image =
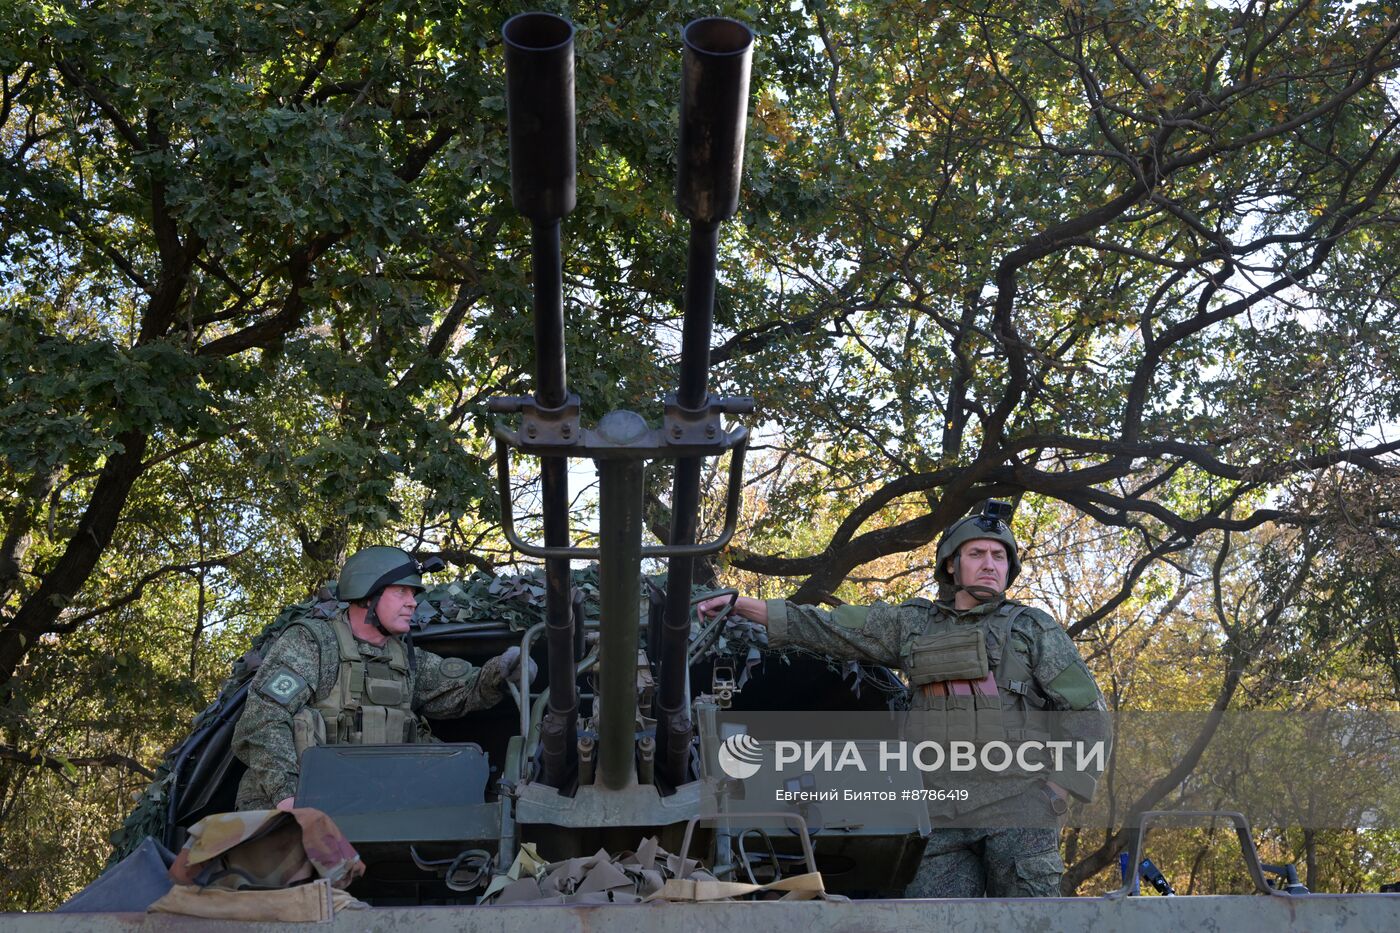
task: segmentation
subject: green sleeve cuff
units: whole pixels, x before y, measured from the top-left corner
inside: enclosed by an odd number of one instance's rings
[[[770,599],[766,601],[767,613],[767,629],[770,648],[779,647],[788,640],[788,624],[787,601],[782,599]]]
[[[476,684],[478,689],[484,692],[489,691],[499,692],[505,678],[502,671],[499,657],[494,657],[482,664],[477,670]]]
[[[274,794],[271,805],[275,807],[277,803],[289,797],[295,797],[296,792],[299,784],[299,774],[289,775],[290,780],[282,785]]]
[[[506,689],[505,680],[498,671],[494,679],[488,679],[484,668],[477,670],[477,695],[483,705],[475,708],[480,709],[493,707],[500,702]]]

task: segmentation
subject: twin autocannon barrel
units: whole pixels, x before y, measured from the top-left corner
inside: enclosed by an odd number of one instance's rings
[[[753,35],[745,25],[722,17],[696,20],[685,28],[676,202],[691,224],[679,377],[676,392],[666,399],[665,424],[656,431],[631,411],[610,412],[593,430],[580,426],[578,398],[567,391],[560,224],[576,205],[573,28],[565,19],[546,13],[527,13],[511,18],[504,27],[513,205],[532,222],[536,367],[533,397],[494,400],[493,410],[522,414],[520,432],[497,425],[498,467],[506,534],[521,551],[545,559],[547,587],[548,703],[541,724],[541,782],[563,788],[575,774],[578,707],[574,626],[569,594],[569,560],[599,557],[601,602],[598,775],[603,786],[619,789],[634,780],[638,583],[642,555],[669,557],[668,590],[660,643],[647,646],[658,665],[656,760],[659,773],[672,787],[686,781],[692,730],[686,698],[690,598],[694,559],[727,544],[736,520],[747,431],[722,429],[722,414],[752,412],[752,400],[713,398],[707,388],[720,223],[736,213],[740,186]],[[509,447],[541,456],[544,547],[528,545],[516,538],[510,504]],[[568,515],[567,457],[590,457],[600,464],[599,548],[571,548]],[[642,465],[648,459],[675,460],[670,541],[661,547],[641,547]],[[696,544],[702,460],[733,449],[724,533],[712,543]]]

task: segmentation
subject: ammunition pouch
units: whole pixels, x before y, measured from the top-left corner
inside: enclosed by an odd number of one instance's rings
[[[1031,667],[1033,646],[1022,631],[1013,632],[1013,623],[1026,607],[1011,602],[973,623],[931,606],[923,634],[907,643],[901,660],[912,685],[909,740],[932,741],[950,749],[955,742],[969,742],[980,748],[997,741],[1014,745],[1028,741],[1045,741],[1051,738],[1042,710],[1047,706],[1035,683]],[[967,813],[1006,796],[1013,796],[1042,778],[1037,772],[1023,770],[1015,763],[981,781],[969,800],[955,802],[941,812]],[[946,778],[932,771],[924,777],[930,788]]]
[[[307,748],[326,744],[327,740],[326,722],[318,710],[306,705],[293,717],[292,723],[294,746],[298,759]]]
[[[354,744],[388,744],[411,743],[417,738],[417,720],[400,709],[376,705],[365,705],[355,712],[354,717],[357,728],[349,741]]]
[[[387,664],[370,663],[365,665],[364,695],[368,700],[370,705],[400,707],[403,703],[407,684],[401,676],[397,676]]]
[[[911,681],[916,686],[945,681],[980,681],[987,677],[990,671],[984,634],[979,626],[967,626],[962,628],[936,634],[922,636],[914,640],[910,648],[911,661],[905,670]]]
[[[1005,740],[1007,735],[1002,700],[996,689],[994,678],[990,676],[983,681],[975,682],[977,689],[963,691],[964,681],[958,684],[955,692],[947,682],[935,682],[920,688],[915,695],[914,708],[920,712],[913,714],[920,729],[918,740],[929,740],[945,745],[951,742],[972,742],[978,744]]]

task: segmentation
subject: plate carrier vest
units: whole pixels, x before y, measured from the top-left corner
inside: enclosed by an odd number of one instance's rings
[[[387,657],[367,658],[361,653],[360,644],[343,615],[338,615],[327,623],[334,635],[338,654],[337,679],[324,697],[314,697],[293,719],[294,742],[298,756],[309,746],[327,744],[395,744],[431,741],[431,735],[412,708],[412,673],[407,646],[397,637],[386,640]],[[310,625],[300,621],[292,623],[307,628],[324,651],[326,647],[324,636]]]

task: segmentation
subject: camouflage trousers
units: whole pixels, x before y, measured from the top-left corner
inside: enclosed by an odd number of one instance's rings
[[[1059,830],[1048,828],[1002,828],[968,829],[945,828],[932,831],[916,877],[905,889],[905,898],[1007,898],[1060,896],[1059,884],[1064,868],[1058,849]]]

